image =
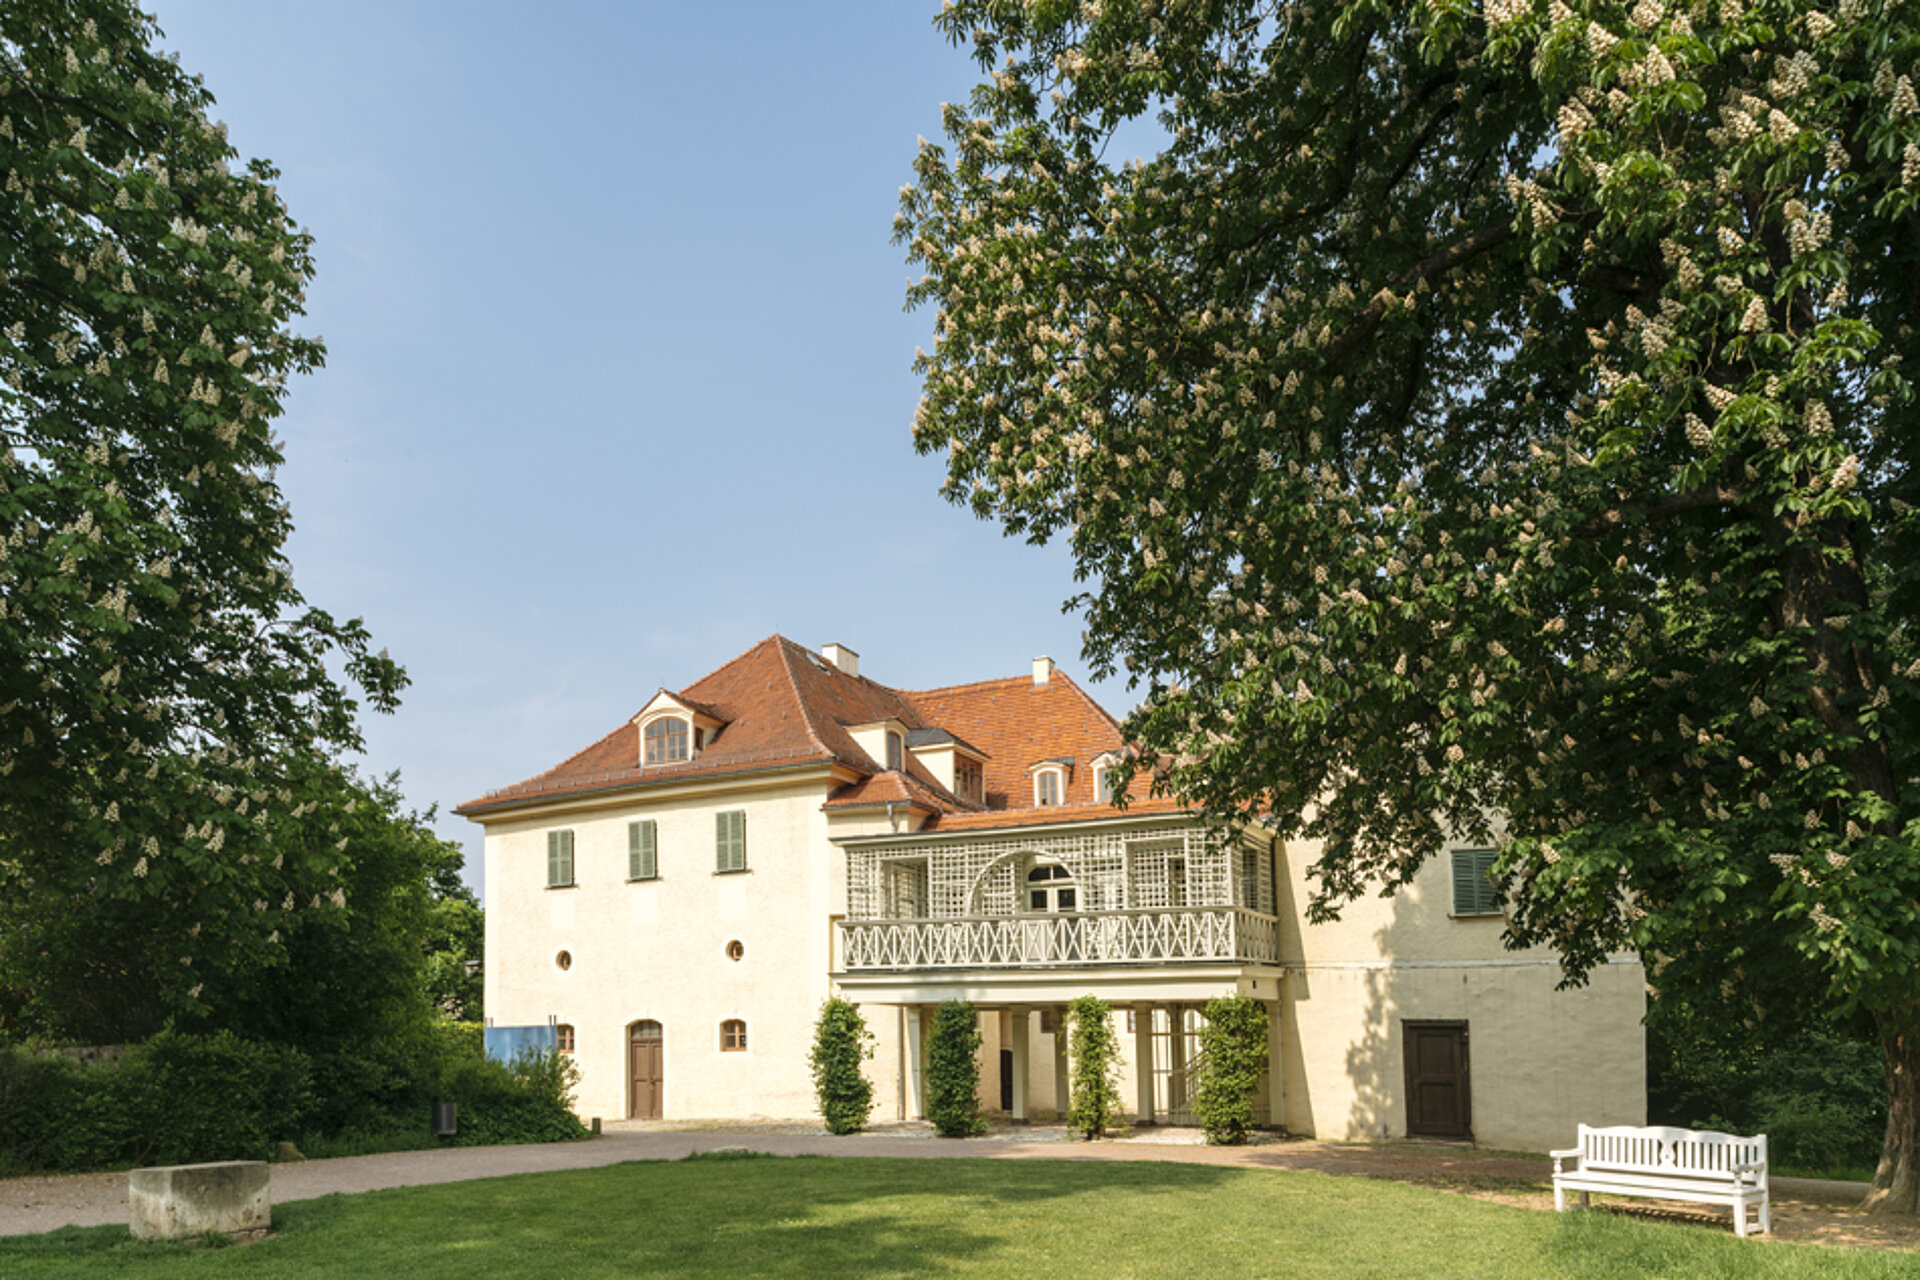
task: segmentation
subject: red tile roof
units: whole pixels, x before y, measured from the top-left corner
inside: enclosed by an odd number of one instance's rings
[[[902,692],[847,673],[822,657],[776,634],[673,695],[726,723],[692,761],[641,767],[639,735],[630,718],[583,750],[533,778],[465,803],[455,812],[475,816],[567,796],[810,765],[839,765],[863,776],[827,801],[833,809],[906,802],[935,812],[929,824],[944,830],[1003,824],[1015,814],[1024,822],[1079,820],[1115,812],[1094,800],[1093,758],[1123,746],[1118,723],[1057,669],[1043,687],[1026,676],[917,692]],[[943,730],[989,756],[984,767],[986,807],[955,797],[908,751],[904,772],[887,771],[859,747],[845,727],[882,721],[895,720],[910,730]],[[1036,811],[1030,766],[1046,759],[1071,762],[1061,806]],[[1139,800],[1130,812],[1159,812],[1168,802]]]

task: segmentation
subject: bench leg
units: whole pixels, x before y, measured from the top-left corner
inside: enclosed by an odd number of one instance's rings
[[[1566,1212],[1566,1198],[1564,1189],[1557,1182],[1554,1187],[1554,1200],[1556,1212]]]
[[[1771,1234],[1770,1211],[1770,1201],[1764,1198],[1758,1205],[1759,1217],[1759,1231],[1763,1234]]]
[[[1747,1234],[1748,1218],[1747,1206],[1745,1202],[1736,1203],[1733,1209],[1735,1230],[1737,1238],[1745,1238]]]

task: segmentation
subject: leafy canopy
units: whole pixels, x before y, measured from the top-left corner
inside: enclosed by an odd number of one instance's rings
[[[197,1010],[208,982],[285,959],[280,942],[298,912],[342,910],[344,793],[323,760],[360,744],[350,680],[378,710],[391,709],[405,678],[356,621],[342,622],[302,600],[282,551],[291,523],[274,475],[283,455],[273,432],[290,376],[319,366],[322,345],[293,331],[313,269],[309,237],[289,220],[266,162],[239,163],[202,83],[153,50],[158,28],[126,0],[19,0],[0,9],[0,455],[0,911],[57,923],[128,903],[167,940],[153,1008],[122,1011],[131,1024],[151,1024],[162,1009]]]
[[[1910,1010],[1920,931],[1914,846],[1912,394],[1906,374],[1920,298],[1920,118],[1913,83],[1920,36],[1909,8],[1847,0],[1829,14],[1801,0],[1709,3],[1289,3],[1133,1],[1016,6],[970,0],[938,19],[952,39],[971,39],[992,79],[945,118],[947,145],[924,145],[895,230],[926,273],[909,298],[938,308],[914,439],[949,458],[948,495],[1036,540],[1065,536],[1087,581],[1088,654],[1102,675],[1123,667],[1151,691],[1127,725],[1168,788],[1224,814],[1272,811],[1289,833],[1324,840],[1314,911],[1405,880],[1452,835],[1502,840],[1518,942],[1552,942],[1577,974],[1627,945],[1686,960],[1709,939],[1714,980],[1782,944],[1819,968],[1841,998]]]

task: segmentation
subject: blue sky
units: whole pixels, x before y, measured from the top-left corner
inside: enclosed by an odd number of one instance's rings
[[[931,345],[931,313],[901,310],[909,269],[889,229],[920,135],[938,139],[940,103],[966,100],[977,70],[930,25],[937,3],[488,4],[152,0],[169,49],[206,81],[241,153],[274,161],[290,211],[316,238],[319,270],[304,331],[326,338],[329,367],[293,387],[284,426],[295,582],[312,603],[365,620],[414,680],[398,715],[368,719],[368,767],[399,771],[414,806],[440,805],[439,831],[467,844],[470,878],[479,881],[479,829],[449,814],[452,805],[546,768],[631,715],[656,688],[682,686],[775,630],[811,647],[838,640],[861,652],[864,674],[906,688],[1016,674],[1045,652],[1080,680],[1080,620],[1059,611],[1075,587],[1064,548],[1033,549],[939,499],[940,463],[913,453],[907,427],[919,390],[909,367],[916,345]],[[1134,700],[1117,681],[1094,691],[1117,714]]]

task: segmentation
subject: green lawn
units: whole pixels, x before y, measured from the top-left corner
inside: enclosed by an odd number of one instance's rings
[[[1920,1277],[1920,1257],[1742,1241],[1712,1229],[1641,1222],[1595,1213],[1558,1216],[1363,1178],[1153,1163],[842,1159],[706,1158],[673,1163],[651,1162],[329,1198],[276,1207],[277,1236],[249,1247],[198,1249],[135,1243],[123,1228],[69,1229],[43,1236],[0,1239],[0,1277],[398,1277],[402,1280],[649,1276],[988,1276],[1070,1278],[1283,1276],[1300,1280],[1422,1276],[1527,1278]]]

